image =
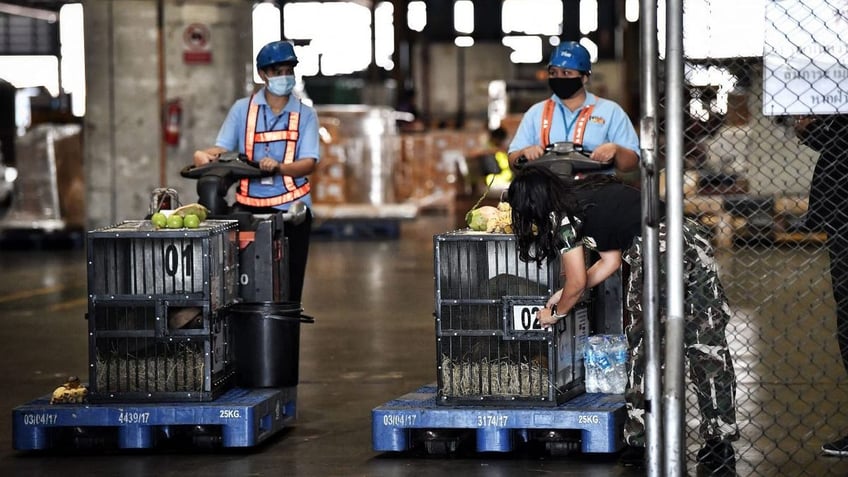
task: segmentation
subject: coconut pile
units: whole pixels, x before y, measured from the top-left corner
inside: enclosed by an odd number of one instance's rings
[[[512,227],[512,210],[510,204],[506,202],[501,202],[496,206],[485,206],[473,208],[466,216],[466,222],[471,230],[493,233],[505,233],[510,234],[513,232]]]

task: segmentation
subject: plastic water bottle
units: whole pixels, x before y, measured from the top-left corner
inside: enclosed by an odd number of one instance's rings
[[[628,352],[626,338],[622,335],[594,335],[588,337],[584,349],[585,382],[586,392],[595,393],[621,394],[625,391],[627,379],[626,366]]]

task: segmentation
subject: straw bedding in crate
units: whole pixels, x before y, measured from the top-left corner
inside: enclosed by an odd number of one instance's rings
[[[474,361],[455,361],[446,355],[442,355],[441,368],[443,386],[442,393],[447,396],[456,397],[487,396],[504,396],[535,397],[546,396],[551,382],[548,372],[546,363],[530,362],[517,362],[513,360],[503,359],[491,360],[484,358]]]
[[[190,392],[202,390],[204,381],[204,357],[203,352],[188,346],[178,345],[173,352],[162,354],[141,354],[137,355],[97,354],[97,389],[109,392],[149,392],[153,391],[170,392]]]

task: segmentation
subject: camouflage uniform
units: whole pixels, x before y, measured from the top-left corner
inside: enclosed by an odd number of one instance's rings
[[[737,440],[738,434],[735,413],[735,375],[725,336],[725,328],[730,318],[730,309],[722,286],[719,280],[712,248],[695,221],[685,220],[683,224],[685,297],[684,311],[685,315],[684,349],[690,372],[690,377],[697,396],[701,420],[700,435],[705,439],[720,439]],[[644,346],[644,322],[642,314],[643,279],[642,274],[642,237],[636,237],[632,246],[623,254],[623,260],[631,266],[625,292],[627,310],[631,313],[631,322],[626,331],[631,356],[628,365],[628,387],[625,393],[628,417],[625,424],[624,436],[628,445],[645,447],[644,390],[645,353]],[[666,250],[666,229],[664,223],[659,229],[659,250],[661,264]],[[661,289],[660,304],[660,322],[665,323],[665,294]],[[665,283],[665,266],[660,266],[660,284]]]

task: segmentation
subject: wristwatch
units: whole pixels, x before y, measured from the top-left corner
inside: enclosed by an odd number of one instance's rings
[[[551,315],[554,319],[559,320],[567,316],[567,312],[566,314],[557,314],[557,304],[553,304],[551,307]]]

